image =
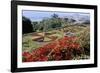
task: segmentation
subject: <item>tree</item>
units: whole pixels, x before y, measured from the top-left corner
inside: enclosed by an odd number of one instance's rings
[[[59,19],[59,16],[57,14],[53,14],[51,20],[51,27],[54,28],[61,27],[61,21],[62,21],[60,17]]]
[[[73,23],[77,21],[74,19],[70,19],[70,23],[71,22]]]
[[[37,32],[36,31],[38,28],[38,23],[39,22],[35,21],[33,23],[32,21],[33,31],[33,32]]]
[[[53,13],[52,18],[58,18],[58,15],[56,14],[54,14]]]
[[[84,20],[83,24],[90,24],[90,20]]]
[[[64,18],[65,22],[68,22],[69,18],[65,17],[67,18]]]
[[[29,19],[24,16],[22,18],[22,27],[23,35],[25,33],[29,33],[33,31],[33,27],[31,23],[30,19]]]
[[[61,23],[60,19],[56,18],[58,19],[55,19],[52,21],[51,26],[52,28],[56,28],[61,27]]]

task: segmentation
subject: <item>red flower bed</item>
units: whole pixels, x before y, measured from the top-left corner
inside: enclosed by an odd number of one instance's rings
[[[78,37],[67,37],[66,35],[66,37],[56,40],[48,44],[43,46],[44,47],[37,48],[37,49],[32,51],[31,53],[27,52],[23,52],[22,57],[23,55],[23,62],[28,62],[41,61],[45,61],[60,60],[69,60],[73,59],[74,51],[75,53],[80,52],[80,45],[76,42],[77,38]]]

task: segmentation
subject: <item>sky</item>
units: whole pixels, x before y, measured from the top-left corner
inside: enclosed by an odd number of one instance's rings
[[[64,18],[64,17],[73,18],[77,20],[84,19],[85,20],[89,20],[90,18],[90,14],[88,13],[80,13],[76,12],[78,13],[74,12],[55,12],[45,11],[41,11],[27,10],[23,10],[22,13],[22,15],[28,18],[32,21],[40,21],[44,19],[45,18],[50,18],[53,14],[57,14],[59,17]]]

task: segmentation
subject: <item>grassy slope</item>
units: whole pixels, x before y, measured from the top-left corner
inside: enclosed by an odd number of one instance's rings
[[[45,39],[43,40],[47,41],[51,40],[47,37],[46,36],[57,36],[57,38],[59,38],[63,37],[63,32],[71,32],[75,33],[77,37],[79,37],[78,43],[79,41],[82,46],[84,49],[84,45],[85,46],[89,47],[88,46],[87,44],[89,44],[89,33],[90,29],[89,26],[83,27],[85,26],[79,26],[75,25],[77,26],[69,26],[63,29],[63,31],[59,30],[61,31],[57,30],[53,30],[48,32],[49,33],[53,33],[55,34],[47,35],[46,34]],[[30,33],[28,34],[23,35],[23,47],[22,51],[29,51],[30,52],[35,49],[41,46],[41,45],[36,42],[37,41],[32,41],[32,37],[35,36]],[[87,39],[86,40],[86,38],[87,38]]]

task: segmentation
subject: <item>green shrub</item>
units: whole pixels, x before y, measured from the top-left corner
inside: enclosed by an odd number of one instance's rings
[[[77,34],[78,38],[78,40],[77,40],[80,44],[82,49],[83,49],[85,54],[89,55],[90,53],[90,28],[88,27],[81,32]]]

